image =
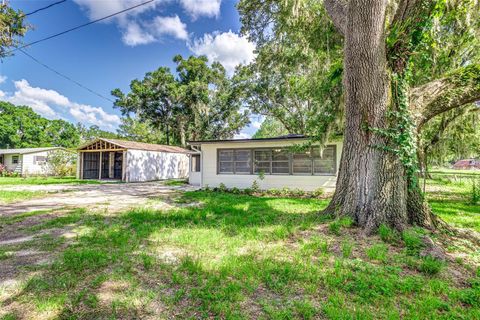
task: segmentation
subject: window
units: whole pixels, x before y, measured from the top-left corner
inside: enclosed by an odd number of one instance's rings
[[[311,152],[309,149],[308,151],[304,151],[296,153],[293,154],[292,164],[292,168],[293,174],[312,174],[312,161]]]
[[[12,164],[18,164],[19,162],[19,156],[12,156]]]
[[[35,156],[34,158],[34,162],[38,163],[37,164],[41,163],[45,163],[47,161],[46,156]]]
[[[312,149],[314,161],[314,174],[335,174],[336,170],[336,155],[335,157],[336,149],[334,146],[326,146],[321,154],[319,147]]]
[[[324,148],[322,153],[319,147],[314,147],[308,150],[294,153],[285,148],[251,149],[226,149],[218,150],[218,173],[235,174],[257,174],[262,173],[276,175],[334,175],[336,172],[336,145],[329,145]]]
[[[237,149],[233,150],[218,150],[218,173],[243,174],[251,174],[251,150],[247,149]]]
[[[272,152],[272,174],[289,174],[290,172],[290,155],[287,149],[273,149]]]
[[[254,168],[255,168],[254,172],[257,173],[262,173],[269,174],[271,171],[271,150],[255,150],[254,153],[255,164]]]
[[[191,172],[200,172],[200,156],[199,154],[195,154],[191,156]]]

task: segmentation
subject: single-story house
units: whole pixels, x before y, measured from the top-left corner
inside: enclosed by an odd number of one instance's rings
[[[235,187],[240,189],[251,188],[255,180],[261,189],[280,189],[286,187],[293,189],[297,188],[307,191],[312,191],[318,188],[335,189],[337,175],[342,151],[342,141],[327,142],[322,151],[318,145],[303,151],[294,151],[292,146],[299,146],[308,139],[304,135],[289,135],[271,138],[219,140],[197,141],[190,141],[189,144],[195,153],[191,155],[191,163],[189,177],[190,184],[205,187],[217,187],[222,183],[229,188]]]
[[[44,147],[42,148],[31,148],[9,149],[0,149],[0,164],[4,165],[8,171],[17,173],[21,175],[34,175],[47,174],[45,166],[48,160],[48,153],[55,150],[66,150],[59,147]]]
[[[463,159],[458,161],[453,165],[454,170],[455,169],[473,170],[477,169],[480,170],[480,160],[472,159]]]
[[[80,179],[108,179],[121,180],[125,182],[138,182],[177,178],[188,178],[189,156],[189,151],[179,147],[112,139],[99,138],[82,146],[77,149],[78,153],[77,177]]]

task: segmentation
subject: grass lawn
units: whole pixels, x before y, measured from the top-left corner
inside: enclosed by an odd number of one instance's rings
[[[41,213],[10,219],[5,227],[20,228],[27,234],[43,233],[32,241],[5,246],[0,249],[0,260],[6,267],[18,252],[40,251],[52,256],[50,264],[30,264],[22,267],[28,275],[15,286],[0,289],[0,312],[7,319],[25,318],[32,319],[107,319],[162,318],[291,319],[480,319],[480,277],[478,247],[465,245],[465,241],[437,233],[434,238],[450,242],[449,252],[456,258],[444,263],[419,256],[421,230],[410,230],[403,235],[382,228],[381,236],[365,237],[347,220],[336,221],[316,213],[327,205],[328,200],[308,199],[264,198],[202,191],[185,193],[175,201],[179,208],[166,211],[140,208],[112,216],[101,212],[78,210],[45,214],[46,221],[20,224],[40,217]],[[455,201],[450,199],[432,197],[434,209],[444,217],[465,216],[469,207],[469,221],[478,221],[478,206],[468,207],[455,197],[458,208],[442,201]],[[56,233],[63,228],[74,236],[54,237],[45,232],[53,229]],[[455,222],[463,226],[462,219]]]
[[[3,204],[9,203],[27,200],[43,196],[47,193],[43,191],[14,191],[4,190],[0,189],[0,204],[5,203]]]
[[[65,178],[57,177],[29,177],[25,178],[21,177],[0,177],[0,186],[13,185],[40,185],[63,184],[98,184],[102,182],[95,180],[81,180],[74,177],[63,177]]]

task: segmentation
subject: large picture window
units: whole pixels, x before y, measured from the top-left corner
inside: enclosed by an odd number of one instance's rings
[[[277,175],[334,175],[336,172],[336,145],[328,145],[321,151],[319,147],[314,147],[305,151],[292,153],[288,149],[284,148],[240,149],[222,149],[218,150],[217,172],[221,174],[260,174],[258,173]]]

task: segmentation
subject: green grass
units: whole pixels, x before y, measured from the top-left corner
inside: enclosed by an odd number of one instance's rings
[[[4,190],[0,189],[0,204],[2,203],[7,204],[5,203],[10,203],[27,200],[39,197],[41,197],[47,193],[43,191],[12,191]]]
[[[27,178],[19,177],[0,177],[0,186],[3,185],[41,185],[64,184],[98,184],[102,182],[95,180],[81,180],[74,177],[63,177],[65,178],[57,177],[25,177]]]
[[[182,186],[188,184],[188,181],[185,179],[172,179],[164,182],[165,185],[170,186]]]
[[[50,317],[64,319],[121,318],[211,318],[234,319],[258,318],[265,319],[476,319],[480,318],[480,275],[469,274],[471,285],[459,286],[445,270],[450,265],[417,256],[421,230],[410,230],[399,237],[386,233],[388,241],[398,241],[394,245],[364,237],[346,220],[335,220],[317,213],[328,204],[328,200],[256,197],[223,193],[187,192],[179,199],[179,203],[202,204],[166,211],[135,209],[116,216],[82,210],[72,211],[39,224],[31,229],[38,231],[68,227],[79,234],[63,250],[49,239],[43,239],[42,251],[49,249],[58,254],[52,265],[34,268],[38,271],[3,307],[9,315],[22,314],[26,318]],[[6,252],[2,261],[8,261],[9,257]]]

